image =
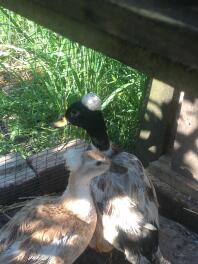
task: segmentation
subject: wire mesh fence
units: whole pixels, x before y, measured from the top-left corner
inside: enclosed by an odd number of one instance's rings
[[[81,149],[85,150],[87,148],[88,144],[81,140],[76,139],[49,149],[45,149],[44,151],[37,153],[27,158],[23,158],[20,153],[12,153],[0,156],[0,204],[8,204],[16,201],[20,198],[29,197],[32,195],[38,195],[51,193],[55,192],[59,192],[65,189],[66,185],[67,185],[68,173],[63,154],[69,149],[72,148]]]

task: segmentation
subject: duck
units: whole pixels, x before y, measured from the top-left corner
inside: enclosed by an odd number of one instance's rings
[[[69,264],[75,261],[87,247],[94,233],[97,220],[97,216],[90,190],[90,183],[92,179],[108,170],[110,166],[110,160],[102,153],[96,150],[81,151],[73,149],[67,151],[64,155],[67,167],[70,172],[67,188],[60,197],[39,197],[27,203],[25,207],[20,210],[0,231],[0,263],[13,264]]]
[[[101,252],[109,252],[114,248],[122,252],[130,263],[137,264],[160,263],[169,263],[162,255],[159,246],[159,226],[158,203],[156,193],[153,184],[146,174],[143,166],[140,160],[134,155],[121,150],[112,143],[109,138],[105,121],[101,108],[102,102],[98,95],[94,93],[87,93],[80,100],[73,103],[66,109],[65,114],[61,119],[54,123],[54,127],[62,127],[68,124],[82,128],[87,132],[91,140],[91,144],[86,143],[86,149],[96,149],[102,152],[111,159],[112,164],[108,171],[92,180],[91,186],[91,190],[97,213],[97,224],[95,232],[90,244],[91,247]]]

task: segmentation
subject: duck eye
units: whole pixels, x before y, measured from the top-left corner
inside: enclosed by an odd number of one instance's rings
[[[71,116],[74,117],[80,116],[78,115],[80,114],[79,111],[75,110],[74,110],[71,111]]]
[[[96,164],[98,166],[99,166],[103,163],[101,161],[97,161]]]

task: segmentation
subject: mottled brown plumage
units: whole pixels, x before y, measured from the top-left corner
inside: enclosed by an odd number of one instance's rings
[[[102,173],[108,169],[110,165],[110,161],[97,151],[90,151],[83,153],[66,153],[66,162],[71,172],[67,189],[61,197],[40,197],[31,201],[14,216],[0,231],[0,263],[11,264],[56,264],[73,263],[76,258],[86,249],[94,233],[97,219],[96,213],[89,189],[90,182],[92,178]],[[78,163],[74,165],[72,159],[74,154]]]

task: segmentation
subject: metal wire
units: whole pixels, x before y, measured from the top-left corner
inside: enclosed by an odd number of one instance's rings
[[[47,149],[41,152],[35,154],[27,158],[23,158],[19,153],[12,153],[0,156],[0,204],[9,204],[15,202],[19,198],[23,196],[28,196],[38,194],[44,194],[53,192],[57,192],[61,191],[65,189],[67,183],[68,173],[66,169],[64,160],[63,155],[69,148],[81,148],[86,149],[87,145],[82,140],[75,140],[62,144],[52,148]]]

